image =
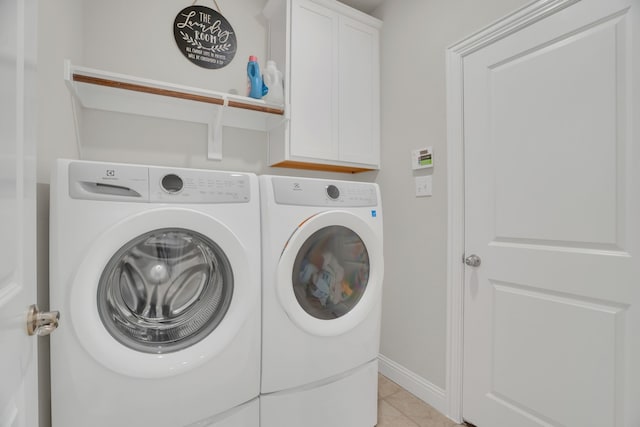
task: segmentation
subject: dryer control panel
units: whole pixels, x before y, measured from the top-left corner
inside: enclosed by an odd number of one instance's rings
[[[281,204],[304,206],[360,207],[378,206],[377,185],[372,183],[323,180],[283,177],[272,177],[274,195],[276,203]]]

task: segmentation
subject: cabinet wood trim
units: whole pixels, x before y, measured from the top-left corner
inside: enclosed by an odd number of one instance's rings
[[[323,171],[333,172],[350,173],[358,173],[376,170],[371,168],[366,168],[351,166],[344,166],[324,164],[286,160],[272,165],[270,166],[274,167],[291,168],[308,170]]]

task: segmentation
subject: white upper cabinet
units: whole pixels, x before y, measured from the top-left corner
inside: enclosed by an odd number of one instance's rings
[[[275,166],[350,172],[378,169],[380,165],[379,94],[379,37],[380,21],[335,1],[315,0],[270,0],[265,7],[265,14],[269,20],[269,54],[285,72],[285,110],[290,120],[283,122],[282,126],[270,132],[269,163]]]
[[[361,163],[379,167],[380,140],[379,111],[379,33],[378,29],[348,17],[340,17],[339,69],[339,95],[340,103],[339,107],[340,115],[339,127],[340,149],[340,159],[348,162]]]
[[[305,157],[313,159],[339,160],[338,128],[339,118],[339,103],[338,52],[339,16],[334,12],[309,1],[294,1],[291,13],[291,69],[289,90],[291,106],[290,115],[290,155],[297,157]]]

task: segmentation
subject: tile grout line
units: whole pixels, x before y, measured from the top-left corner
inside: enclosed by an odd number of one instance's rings
[[[395,405],[390,401],[386,400],[386,398],[384,398],[385,402],[397,410],[414,424],[417,426],[415,427],[420,427],[420,426],[417,421],[412,418],[409,414],[405,413],[402,409]],[[403,391],[407,392],[405,393],[411,393],[407,391],[406,390],[402,388],[393,393],[386,397],[390,397],[395,395]],[[421,405],[425,405],[421,402],[420,403]],[[411,396],[415,396],[411,394]]]
[[[434,427],[442,425],[448,425],[452,427],[461,426],[454,423],[445,416],[410,392],[388,378],[380,374],[383,378],[394,386],[395,391],[383,397],[378,393],[378,400],[383,401],[399,412],[401,414],[417,427],[423,427],[421,424],[410,415],[404,412],[397,404],[395,405],[388,399],[401,393],[410,396],[419,406],[424,408],[430,412],[435,412],[440,417],[445,424],[443,424],[438,421],[434,420]],[[428,427],[430,426],[423,426]]]
[[[399,385],[388,378],[382,375],[385,379],[387,381],[393,385],[396,390],[389,394],[383,397],[379,395],[379,400],[382,400],[390,406],[395,409],[401,414],[416,427],[421,427],[419,423],[415,420],[408,414],[406,413],[399,407],[387,399],[400,393],[404,391],[414,397],[415,396]],[[422,402],[416,397],[421,405],[427,405]]]
[[[399,409],[383,398],[380,398],[379,401],[383,401],[388,405],[395,410],[403,417],[403,421],[405,420],[411,423],[413,425],[407,427],[419,427],[421,426],[417,423],[406,414]],[[392,427],[394,426],[390,426],[388,427]],[[377,421],[380,422],[380,420]]]

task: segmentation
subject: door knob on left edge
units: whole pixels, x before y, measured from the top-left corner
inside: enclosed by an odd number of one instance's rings
[[[38,307],[35,304],[30,306],[27,315],[27,329],[28,335],[32,335],[45,336],[50,334],[58,327],[60,315],[59,311],[53,311],[43,312],[39,311]]]
[[[464,259],[465,264],[472,267],[476,267],[480,266],[481,262],[481,258],[478,256],[474,254],[472,254]]]

